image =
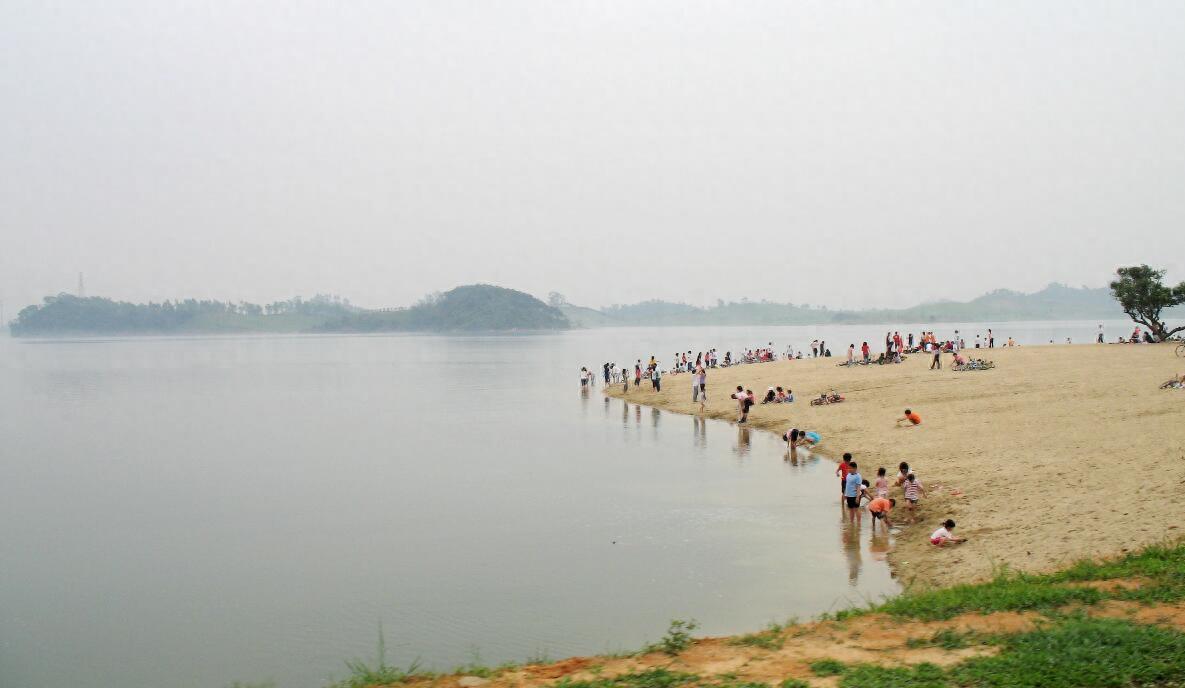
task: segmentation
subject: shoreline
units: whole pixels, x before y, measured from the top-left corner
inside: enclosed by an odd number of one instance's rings
[[[1057,345],[967,350],[967,358],[990,358],[998,367],[987,371],[949,371],[950,355],[943,355],[943,370],[931,372],[929,354],[910,355],[901,365],[838,367],[839,357],[763,363],[710,369],[707,377],[708,403],[703,416],[736,423],[736,403],[727,396],[740,383],[761,397],[768,386],[793,388],[797,400],[790,404],[754,405],[747,426],[780,434],[792,427],[820,432],[824,439],[816,453],[835,461],[842,452],[851,451],[865,477],[871,479],[881,465],[894,477],[899,461],[908,461],[928,491],[919,504],[917,523],[900,529],[888,560],[903,587],[931,588],[986,580],[1002,567],[1031,572],[1052,571],[1084,557],[1115,556],[1185,533],[1174,524],[1177,508],[1168,491],[1185,484],[1185,390],[1158,390],[1160,383],[1185,369],[1185,360],[1174,357],[1172,344],[1153,345]],[[608,396],[685,415],[700,415],[690,396],[690,374],[664,375],[662,392],[654,393],[647,381],[623,394],[620,384],[601,389]],[[928,533],[948,516],[960,523],[958,533],[971,541],[954,549],[929,545]],[[809,399],[833,388],[847,398],[843,403],[811,408]],[[894,422],[908,406],[922,415],[923,424],[915,428],[897,428]],[[894,524],[907,518],[899,487],[890,491],[898,500]]]

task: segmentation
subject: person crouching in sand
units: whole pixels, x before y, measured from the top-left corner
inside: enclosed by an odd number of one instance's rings
[[[952,519],[946,519],[940,526],[930,537],[931,544],[936,546],[943,547],[949,545],[957,545],[966,542],[966,538],[961,538],[954,535],[952,531],[956,528],[956,522]]]
[[[873,531],[875,530],[877,520],[883,520],[887,529],[891,526],[891,522],[889,518],[889,513],[896,504],[896,500],[891,498],[877,497],[868,503],[868,511],[873,515],[872,524]]]

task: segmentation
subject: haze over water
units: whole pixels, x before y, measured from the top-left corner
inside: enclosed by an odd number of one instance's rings
[[[722,351],[773,342],[780,349],[824,336],[838,357],[848,338],[876,340],[887,326],[860,328],[679,328],[577,331],[550,335],[466,337],[443,336],[172,338],[38,341],[0,338],[0,685],[28,687],[205,687],[271,679],[284,688],[310,688],[344,674],[343,658],[371,657],[381,621],[394,664],[421,658],[429,668],[632,649],[659,638],[671,618],[697,618],[704,634],[741,633],[793,615],[805,617],[896,591],[882,556],[892,543],[843,529],[832,462],[808,456],[788,463],[775,436],[608,400],[578,393],[578,367],[655,355],[666,365],[673,352],[716,345]],[[999,324],[997,339],[1012,335],[1023,343],[1092,339],[1096,323]],[[842,438],[824,438],[825,449],[842,452]],[[1108,340],[1126,327],[1108,323]]]

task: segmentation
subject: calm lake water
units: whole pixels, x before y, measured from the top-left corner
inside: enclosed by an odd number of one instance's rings
[[[897,591],[884,560],[891,538],[844,528],[831,462],[807,455],[791,463],[773,436],[649,409],[578,392],[578,367],[655,355],[666,365],[674,351],[793,343],[797,348],[823,336],[838,356],[849,340],[883,341],[884,325],[856,327],[679,328],[599,330],[530,336],[319,336],[18,341],[0,337],[0,686],[19,688],[219,688],[235,681],[273,681],[281,688],[311,688],[345,675],[343,659],[372,656],[381,622],[393,664],[420,658],[428,668],[631,649],[660,637],[671,618],[697,618],[705,635],[745,631],[795,615],[804,617]],[[1023,343],[1094,339],[1097,322],[998,324],[997,342],[1011,335]],[[1131,329],[1122,323],[1107,323],[1109,341]]]

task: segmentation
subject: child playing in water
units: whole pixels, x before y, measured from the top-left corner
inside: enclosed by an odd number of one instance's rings
[[[875,530],[877,520],[884,520],[886,527],[892,526],[889,517],[890,510],[896,505],[896,500],[879,497],[869,502],[868,509],[873,517],[872,526]]]
[[[954,545],[966,542],[965,538],[956,537],[952,532],[956,525],[954,519],[946,519],[940,526],[930,537],[931,544],[941,547],[948,545]]]
[[[853,458],[851,453],[845,452],[843,456],[842,460],[836,470],[835,475],[839,477],[840,481],[841,495],[840,500],[842,505],[845,499],[844,494],[848,475],[850,471],[850,464]]]

